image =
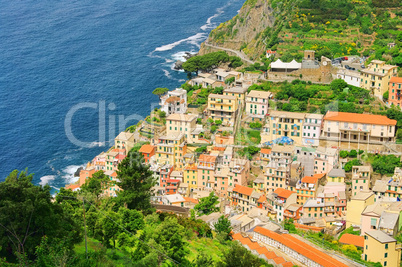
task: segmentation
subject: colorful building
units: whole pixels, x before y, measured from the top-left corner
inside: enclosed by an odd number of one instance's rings
[[[361,223],[361,215],[365,208],[370,205],[374,204],[374,194],[370,191],[361,191],[356,195],[354,197],[353,195],[351,199],[347,204],[346,229],[347,228],[351,226],[356,226],[360,227]]]
[[[356,195],[359,192],[363,190],[366,191],[370,189],[371,166],[353,166],[352,169],[352,196]]]
[[[402,248],[395,238],[392,237],[379,230],[374,230],[367,232],[364,236],[364,250],[362,255],[362,259],[367,261],[376,262],[380,262],[384,267],[388,266],[396,267],[400,266],[401,254],[401,250]]]
[[[160,98],[160,102],[161,110],[165,112],[167,117],[168,116],[174,113],[178,113],[182,114],[186,113],[187,109],[187,91],[183,89],[179,88],[176,89],[172,91],[170,91],[165,95]]]
[[[142,146],[139,151],[143,155],[145,163],[149,164],[150,162],[151,157],[155,155],[156,147],[152,145],[148,144],[146,144]]]
[[[304,113],[300,113],[280,111],[269,110],[269,116],[267,116],[269,125],[268,133],[264,133],[270,135],[270,141],[283,137],[288,137],[293,140],[295,145],[302,145],[302,130],[303,124],[306,114]]]
[[[400,107],[402,107],[401,90],[402,92],[402,78],[400,77],[393,77],[390,79],[388,93],[389,91],[389,96],[388,100],[389,104]]]
[[[193,163],[194,164],[188,164],[184,167],[183,178],[183,183],[187,183],[189,186],[189,191],[191,192],[199,186],[197,185],[198,179],[198,170],[197,165]]]
[[[398,66],[392,65],[387,65],[384,61],[376,60],[372,60],[370,64],[369,64],[367,68],[361,70],[361,82],[360,84],[363,89],[369,90],[373,92],[375,96],[382,98],[383,94],[388,90],[388,85],[391,78],[397,76]]]
[[[135,142],[134,133],[126,132],[121,132],[115,139],[115,149],[125,149],[125,154],[127,155],[130,150],[134,147]]]
[[[215,176],[215,172],[217,161],[217,157],[215,156],[210,155],[206,154],[201,154],[198,160],[197,170],[198,170],[197,178],[198,180],[197,184],[198,188],[202,189],[205,188],[213,188],[213,187],[211,183],[215,180],[214,174]]]
[[[207,108],[209,117],[214,120],[220,120],[226,125],[234,125],[238,112],[238,101],[236,96],[223,95],[215,94],[210,94],[208,97],[208,103]]]
[[[187,152],[187,145],[185,136],[186,135],[182,134],[178,136],[163,136],[158,138],[158,142],[155,144],[157,148],[156,149],[156,161],[161,165],[169,164],[174,166],[178,170],[182,170],[184,166],[184,161],[183,157]]]
[[[247,94],[246,99],[246,114],[254,118],[264,119],[266,115],[267,117],[269,105],[269,101],[272,97],[273,96],[271,92],[267,91],[260,91],[252,90]]]
[[[192,138],[193,140],[192,135],[193,132],[196,128],[197,116],[192,114],[182,114],[177,113],[169,115],[166,119],[166,135],[169,136],[179,136],[183,133],[188,143],[193,143]]]
[[[328,111],[324,118],[324,122],[320,139],[330,141],[366,144],[381,144],[387,142],[395,142],[395,128],[397,121],[388,118],[382,115],[363,114],[340,112]]]
[[[324,115],[318,114],[306,114],[303,125],[302,136],[302,144],[306,146],[318,146],[319,144],[319,139],[321,131],[321,127],[323,116]]]

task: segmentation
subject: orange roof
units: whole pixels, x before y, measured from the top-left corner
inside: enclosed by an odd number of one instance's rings
[[[199,161],[208,162],[216,162],[216,156],[214,156],[206,154],[201,154],[199,158]]]
[[[295,223],[294,222],[295,227],[302,230],[317,232],[321,232],[324,228],[322,227],[318,227],[314,226],[306,225]]]
[[[238,240],[242,238],[243,238],[241,234],[242,233],[235,233],[237,234],[233,234],[232,237],[234,240]]]
[[[233,187],[233,191],[241,194],[251,196],[252,192],[253,192],[253,188],[251,188],[243,186],[236,184],[234,188]]]
[[[73,190],[81,187],[79,186],[81,185],[76,184],[71,184],[73,185],[68,185],[64,188]]]
[[[301,182],[304,183],[315,184],[317,183],[319,178],[317,177],[306,176],[302,178]]]
[[[267,201],[266,196],[264,195],[262,195],[258,200],[257,202],[262,203],[266,201]]]
[[[167,104],[168,103],[172,103],[180,101],[180,98],[176,96],[172,96],[166,99]]]
[[[397,121],[395,120],[390,119],[385,116],[381,115],[365,114],[352,113],[342,112],[328,111],[326,115],[324,116],[324,120],[331,121],[351,122],[352,123],[372,124],[379,125],[396,125]]]
[[[155,148],[156,147],[149,144],[145,144],[140,148],[139,152],[142,153],[148,153],[148,154],[153,152]]]
[[[127,156],[123,154],[120,154],[116,156],[115,159],[120,160],[122,160]]]
[[[287,198],[291,196],[294,192],[283,188],[279,188],[275,189],[274,193],[278,194],[278,197],[285,198]]]
[[[390,82],[391,83],[402,83],[402,77],[391,77]]]
[[[357,247],[364,247],[364,238],[363,236],[359,236],[346,233],[345,234],[344,233],[340,239],[339,238],[339,243],[347,244],[351,244],[356,246]]]
[[[276,264],[280,264],[286,262],[282,257],[276,257],[278,258],[274,258],[273,260]]]
[[[271,154],[272,149],[262,148],[261,151],[262,154]]]
[[[224,147],[216,147],[216,146],[212,148],[212,150],[219,151],[225,151],[226,148]]]
[[[286,262],[281,264],[283,265],[281,266],[286,267],[291,267],[295,265],[291,262]]]
[[[281,243],[300,254],[325,267],[344,267],[348,266],[344,264],[331,257],[325,253],[315,248],[288,234],[278,234],[267,229],[257,226],[254,230],[254,232],[261,234],[270,238],[277,241],[277,242]]]
[[[113,177],[117,177],[117,173],[115,172],[114,172],[110,175]]]
[[[187,202],[198,204],[200,202],[198,200],[193,198],[187,197],[183,197],[186,201]]]
[[[314,174],[313,177],[320,179],[324,177],[326,174],[327,173],[320,173],[318,174]]]
[[[185,166],[185,168],[183,169],[188,170],[197,170],[197,165],[193,164],[195,165],[189,165]]]

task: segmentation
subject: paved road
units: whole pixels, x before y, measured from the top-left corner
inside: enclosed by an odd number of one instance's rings
[[[234,50],[227,48],[217,46],[209,44],[210,43],[204,42],[205,46],[211,47],[213,48],[222,50],[227,51],[234,53],[243,60],[251,64],[254,64],[255,62],[250,60],[243,52]]]

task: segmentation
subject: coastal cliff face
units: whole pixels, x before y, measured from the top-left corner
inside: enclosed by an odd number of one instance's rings
[[[270,0],[247,0],[243,5],[239,13],[232,19],[220,25],[210,33],[206,43],[235,50],[241,50],[252,59],[256,58],[264,52],[266,45],[262,37],[265,31],[273,26],[275,22],[274,12],[270,4]],[[212,52],[212,48],[207,46],[203,43],[199,52],[202,55],[209,52]]]

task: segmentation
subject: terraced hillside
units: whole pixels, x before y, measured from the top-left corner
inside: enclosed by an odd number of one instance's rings
[[[241,50],[252,59],[259,59],[266,49],[276,50],[285,62],[292,58],[301,59],[303,50],[312,49],[317,51],[316,56],[338,57],[344,55],[362,55],[384,60],[392,64],[402,65],[402,1],[396,0],[291,0],[247,0],[238,14],[233,19],[222,24],[212,31],[207,41],[210,44],[234,49]],[[205,54],[210,48],[203,45],[200,52]],[[388,43],[396,43],[392,49],[388,47]]]

